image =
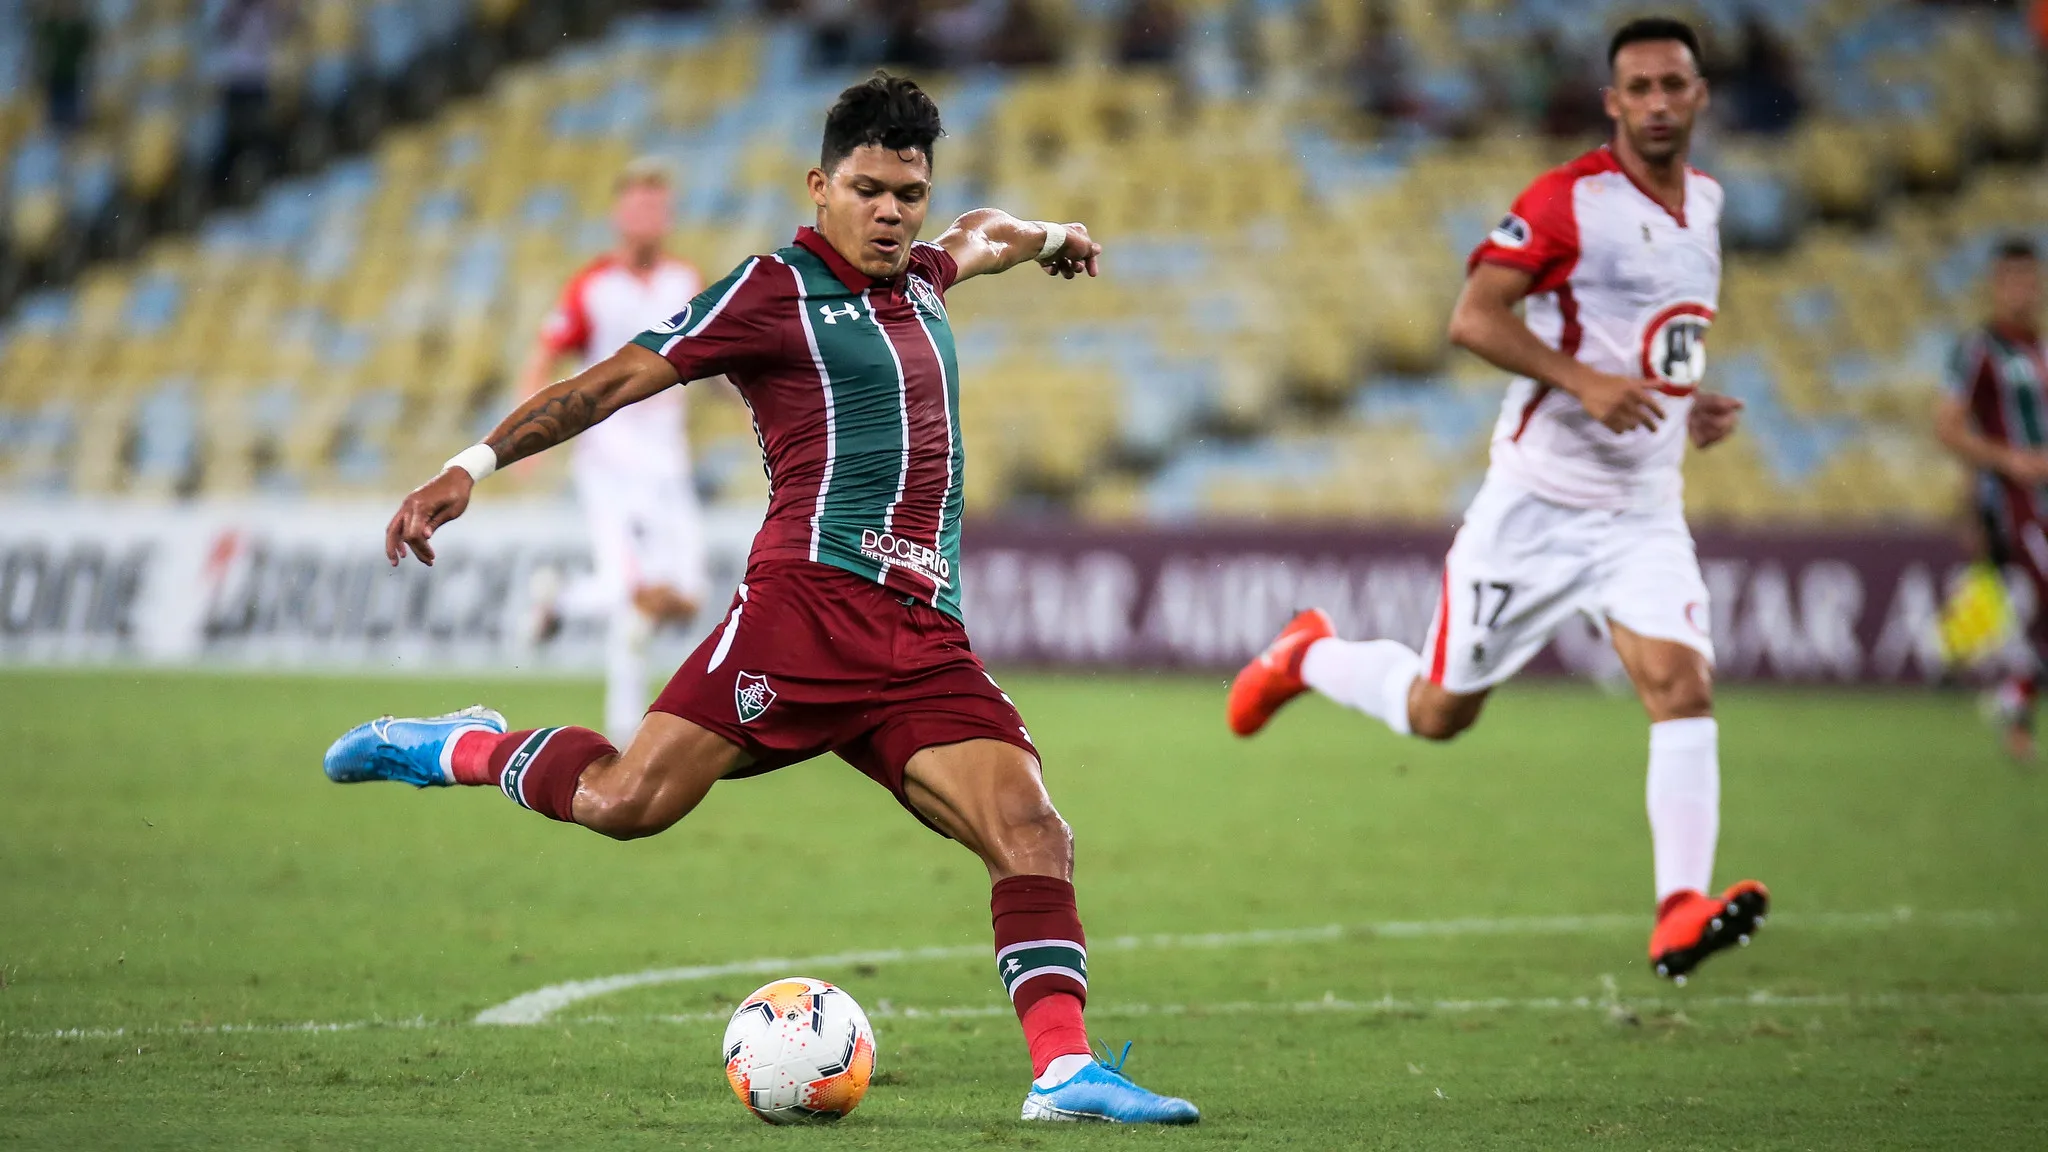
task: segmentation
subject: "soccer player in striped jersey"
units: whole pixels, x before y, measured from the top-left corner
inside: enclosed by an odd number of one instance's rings
[[[1708,954],[1747,942],[1767,910],[1768,893],[1752,879],[1714,893],[1712,879],[1719,824],[1719,763],[1706,587],[1683,511],[1681,464],[1688,440],[1704,449],[1734,432],[1740,402],[1702,389],[1706,335],[1716,313],[1720,277],[1719,184],[1686,164],[1693,121],[1708,103],[1696,34],[1680,21],[1652,18],[1625,24],[1610,41],[1606,110],[1616,126],[1611,142],[1538,177],[1469,259],[1467,280],[1449,326],[1452,340],[1514,376],[1492,441],[1490,466],[1448,553],[1438,609],[1422,654],[1394,640],[1343,641],[1320,610],[1303,611],[1233,682],[1227,705],[1229,724],[1242,737],[1258,732],[1286,702],[1311,689],[1378,719],[1399,734],[1446,741],[1476,723],[1491,689],[1517,673],[1560,629],[1582,615],[1607,633],[1650,718],[1647,794],[1656,903],[1647,955],[1656,974],[1682,981]]]
[[[1072,835],[1044,789],[1037,752],[1018,712],[971,651],[960,617],[960,519],[965,460],[959,430],[959,372],[945,298],[961,281],[1035,262],[1054,276],[1095,275],[1100,248],[1081,225],[1023,221],[991,208],[967,212],[931,244],[917,241],[929,205],[939,110],[911,81],[882,75],[846,90],[827,116],[820,164],[807,175],[817,219],[785,248],[749,259],[671,318],[582,373],[540,391],[404,501],[387,529],[387,558],[433,561],[432,534],[465,510],[474,485],[492,470],[566,441],[621,408],[689,381],[724,375],[752,408],[772,491],[743,582],[718,627],[676,673],[623,751],[586,728],[544,727],[508,732],[502,716],[481,707],[439,718],[370,721],[331,746],[324,765],[330,779],[495,786],[523,807],[624,840],[658,833],[685,817],[719,780],[762,774],[831,751],[884,786],[919,820],[977,853],[990,872],[997,969],[1025,1031],[1034,1071],[1023,1118],[1185,1124],[1199,1118],[1191,1103],[1146,1091],[1094,1057],[1082,1017],[1087,985],[1086,945],[1071,883]]]
[[[2032,586],[2037,606],[2028,636],[2036,666],[2006,682],[1995,694],[1990,711],[2000,725],[2009,751],[2019,758],[2032,758],[2034,709],[2041,661],[2048,652],[2048,534],[2044,534],[2043,517],[2048,511],[2048,349],[2039,327],[2043,290],[2039,254],[2030,241],[2015,237],[1998,246],[1990,272],[1990,315],[1987,323],[1961,338],[1949,366],[1946,391],[1937,404],[1936,429],[1943,446],[1976,472],[1975,501],[1987,558],[2000,568],[2017,568]]]

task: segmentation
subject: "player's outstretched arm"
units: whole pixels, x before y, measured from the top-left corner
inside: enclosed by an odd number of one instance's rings
[[[1974,428],[1967,403],[1956,395],[1943,395],[1937,403],[1935,421],[1936,438],[1956,459],[1972,468],[1995,473],[2020,485],[2028,486],[2048,483],[2048,453],[2020,448],[1997,441],[1983,435]]]
[[[1534,281],[1530,273],[1500,264],[1481,263],[1471,271],[1454,309],[1448,332],[1449,340],[1501,368],[1572,394],[1598,422],[1620,434],[1641,426],[1653,431],[1665,416],[1654,395],[1654,381],[1604,374],[1542,342],[1513,310],[1528,293]]]
[[[525,398],[473,452],[489,451],[488,469],[503,467],[565,441],[627,405],[652,396],[680,382],[677,371],[664,357],[631,343],[612,356],[577,375],[551,385]],[[423,563],[431,566],[435,556],[429,542],[435,530],[464,513],[480,471],[473,473],[460,456],[433,478],[407,495],[387,527],[387,558],[394,567],[409,551]]]
[[[961,215],[935,242],[953,257],[958,269],[958,280],[1001,272],[1033,260],[1044,266],[1048,274],[1071,279],[1084,272],[1090,277],[1098,275],[1098,259],[1103,247],[1091,239],[1084,224],[1021,220],[999,209],[980,208]]]

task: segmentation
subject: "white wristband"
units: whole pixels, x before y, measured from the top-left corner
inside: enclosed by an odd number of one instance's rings
[[[1035,224],[1045,230],[1045,239],[1040,252],[1035,259],[1041,264],[1050,260],[1064,248],[1069,238],[1068,230],[1064,225],[1047,221],[1036,221]]]
[[[468,473],[474,482],[480,481],[497,469],[496,451],[488,445],[480,443],[467,448],[445,462],[444,469],[459,468]]]

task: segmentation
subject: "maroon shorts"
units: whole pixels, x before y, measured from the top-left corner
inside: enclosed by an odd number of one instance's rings
[[[733,777],[757,776],[831,751],[886,788],[915,814],[904,794],[904,765],[923,748],[981,738],[1001,740],[1038,756],[1020,715],[971,650],[963,624],[936,609],[839,568],[805,561],[775,561],[750,568],[724,620],[683,664],[650,708],[696,723],[740,746],[753,760]]]

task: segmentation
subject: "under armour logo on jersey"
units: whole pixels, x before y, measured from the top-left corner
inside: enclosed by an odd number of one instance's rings
[[[859,309],[849,302],[843,306],[843,311],[828,305],[819,305],[819,312],[825,323],[829,325],[834,325],[842,318],[850,320],[858,318],[860,314]]]

